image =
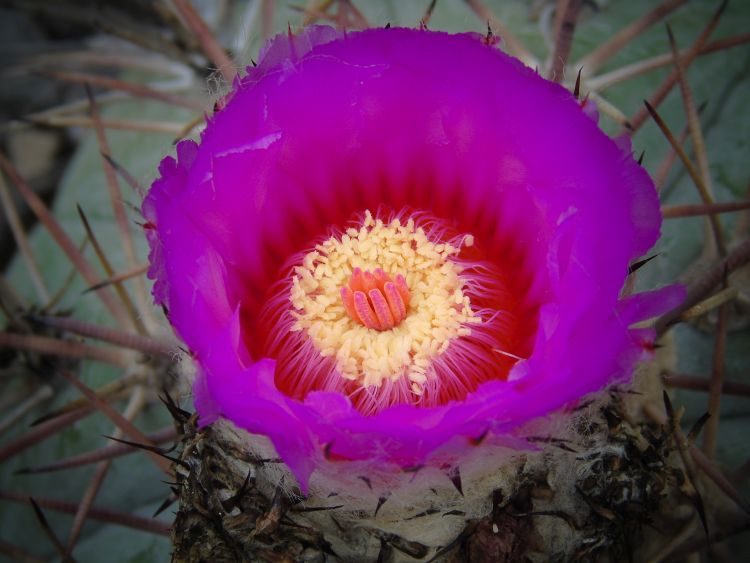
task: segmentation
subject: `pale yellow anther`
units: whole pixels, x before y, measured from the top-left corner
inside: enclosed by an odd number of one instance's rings
[[[342,236],[329,238],[304,257],[294,273],[289,297],[295,320],[292,331],[305,331],[322,356],[335,358],[337,370],[343,378],[358,382],[365,386],[379,386],[383,381],[407,377],[413,392],[419,396],[427,380],[431,361],[445,351],[453,339],[470,334],[469,324],[481,322],[463,291],[460,264],[454,260],[463,245],[470,246],[474,240],[467,234],[453,246],[445,241],[432,242],[423,228],[411,218],[404,222],[394,218],[387,224],[367,211],[360,228],[348,228]]]

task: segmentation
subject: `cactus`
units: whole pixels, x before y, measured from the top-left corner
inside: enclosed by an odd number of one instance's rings
[[[11,160],[1,156],[3,194],[15,188],[38,216],[40,224],[29,233],[16,230],[19,253],[4,275],[1,294],[5,324],[0,342],[7,351],[0,497],[0,554],[17,559],[74,557],[78,560],[204,560],[569,560],[680,559],[714,544],[718,553],[749,525],[742,489],[747,471],[747,446],[742,442],[747,386],[738,378],[749,366],[742,344],[747,337],[747,176],[740,159],[748,123],[741,100],[748,89],[743,5],[678,1],[618,3],[540,2],[533,5],[480,2],[311,2],[303,9],[267,1],[230,4],[233,17],[207,9],[201,15],[185,0],[153,9],[164,33],[158,41],[142,27],[138,41],[162,53],[143,51],[123,62],[130,70],[117,80],[65,70],[66,60],[43,70],[50,78],[86,84],[98,93],[84,98],[80,117],[53,112],[32,119],[44,126],[82,125],[89,129],[68,168],[51,212],[33,198]],[[266,38],[279,31],[295,34],[314,22],[351,30],[388,24],[454,32],[477,31],[501,39],[501,48],[598,106],[601,128],[611,135],[626,131],[659,189],[665,221],[657,248],[642,262],[630,265],[639,291],[678,281],[688,284],[687,303],[657,319],[658,342],[653,360],[640,366],[631,386],[614,385],[539,423],[533,449],[508,457],[475,460],[441,473],[415,467],[401,476],[401,488],[391,497],[363,475],[330,490],[331,496],[305,495],[272,448],[252,442],[224,420],[201,428],[191,406],[192,361],[174,338],[165,316],[151,302],[144,277],[145,237],[134,221],[149,225],[136,208],[172,140],[197,136],[203,113],[223,112],[229,83]],[[180,78],[178,84],[144,86],[134,68]],[[16,206],[4,195],[2,208],[11,215]],[[662,102],[658,96],[666,83],[673,92]],[[165,508],[178,501],[176,518]]]

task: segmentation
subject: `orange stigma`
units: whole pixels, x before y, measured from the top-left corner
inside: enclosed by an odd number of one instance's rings
[[[346,311],[350,318],[368,328],[380,331],[389,330],[399,325],[406,316],[410,298],[409,290],[404,277],[400,274],[395,276],[395,280],[381,268],[376,268],[374,272],[364,271],[360,268],[354,268],[348,284],[341,287],[341,297]]]

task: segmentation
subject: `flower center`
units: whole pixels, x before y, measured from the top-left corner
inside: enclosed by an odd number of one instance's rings
[[[410,294],[405,278],[400,274],[396,275],[395,282],[382,268],[378,268],[371,272],[355,267],[348,283],[341,288],[341,296],[344,307],[350,318],[369,328],[381,331],[391,329],[399,325],[406,318],[407,309],[410,299]]]
[[[407,377],[414,393],[420,393],[431,359],[445,351],[452,339],[470,333],[467,324],[482,322],[471,310],[469,299],[462,292],[461,267],[449,259],[459,253],[460,245],[472,242],[471,237],[464,237],[455,245],[431,242],[423,228],[410,218],[404,225],[397,217],[386,224],[368,211],[360,229],[350,228],[340,237],[331,237],[303,257],[302,266],[296,267],[290,294],[296,320],[292,331],[305,331],[323,357],[335,358],[337,369],[344,378],[357,381],[366,386],[380,386],[384,381]]]
[[[504,278],[493,263],[478,259],[472,235],[455,233],[447,223],[424,213],[391,215],[386,221],[366,211],[359,223],[316,244],[312,249],[290,258],[291,274],[277,283],[261,315],[261,332],[265,334],[263,355],[277,359],[276,382],[280,389],[301,400],[311,391],[334,391],[346,394],[363,413],[373,413],[398,403],[433,405],[460,398],[488,379],[503,378],[511,362],[501,353],[509,349],[507,335],[512,334],[513,317]]]

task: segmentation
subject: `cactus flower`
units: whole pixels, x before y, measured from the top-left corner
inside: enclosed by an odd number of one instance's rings
[[[196,361],[195,400],[202,425],[223,417],[248,432],[267,436],[305,490],[313,471],[349,461],[382,472],[456,460],[482,441],[523,447],[523,426],[610,384],[625,382],[653,343],[654,331],[634,325],[676,305],[683,295],[677,287],[623,296],[629,265],[648,250],[659,237],[661,217],[653,182],[631,155],[629,143],[608,138],[572,94],[505,54],[483,36],[408,29],[377,29],[345,34],[323,26],[274,38],[209,118],[199,143],[184,140],[177,146],[177,158],[166,157],[143,207],[150,246],[154,296]]]

